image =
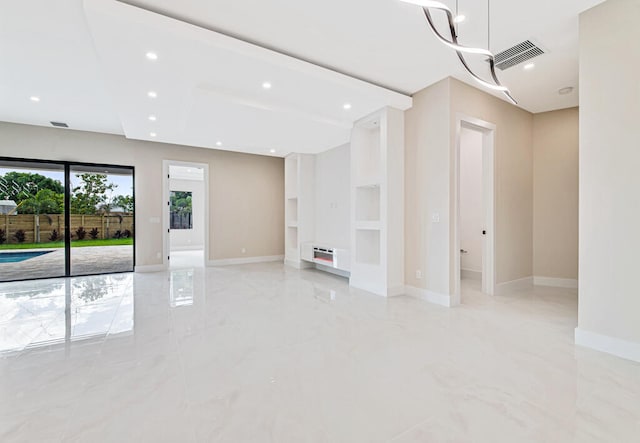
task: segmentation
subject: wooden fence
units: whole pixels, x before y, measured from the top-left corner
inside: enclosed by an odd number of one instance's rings
[[[0,215],[0,229],[5,231],[6,243],[18,243],[15,233],[21,229],[25,234],[25,243],[48,243],[54,230],[58,232],[60,242],[64,237],[64,214],[58,214],[42,215],[21,214],[17,215]],[[98,229],[98,239],[104,239],[113,238],[116,232],[128,230],[133,234],[133,215],[71,215],[70,220],[72,239],[77,239],[76,231],[82,226],[86,232],[86,239],[90,239],[89,231],[94,228]]]

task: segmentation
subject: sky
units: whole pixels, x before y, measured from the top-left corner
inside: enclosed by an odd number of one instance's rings
[[[128,176],[108,174],[107,175],[108,182],[115,184],[117,186],[110,197],[114,197],[118,195],[132,195],[132,187],[133,185],[132,176]],[[60,170],[45,170],[33,168],[34,169],[10,168],[4,168],[0,167],[0,175],[4,175],[9,172],[13,171],[20,172],[27,172],[36,173],[46,177],[48,177],[63,183],[64,177],[64,172]],[[71,179],[71,185],[72,189],[79,184],[81,180],[74,175],[72,170]]]

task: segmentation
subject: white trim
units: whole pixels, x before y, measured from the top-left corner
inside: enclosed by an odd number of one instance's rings
[[[219,266],[238,265],[255,263],[272,262],[278,262],[284,260],[284,255],[276,255],[274,256],[263,256],[247,257],[237,258],[221,259],[211,260],[207,261],[207,266]]]
[[[495,295],[507,295],[513,292],[532,289],[533,287],[533,276],[523,278],[497,284],[495,290]]]
[[[637,362],[640,362],[640,343],[625,340],[588,331],[583,330],[578,327],[575,330],[575,344],[581,346],[593,349]]]
[[[405,285],[405,294],[409,296],[423,300],[433,304],[448,307],[456,306],[458,303],[453,298],[446,295],[420,288],[414,287],[409,285]]]
[[[534,279],[533,284],[537,286],[546,286],[563,288],[578,289],[578,279],[557,278],[538,276],[534,276],[533,279]]]
[[[170,165],[191,167],[203,169],[204,173],[204,254],[203,262],[206,266],[208,264],[207,260],[209,256],[210,243],[209,202],[209,186],[210,180],[208,163],[186,162],[182,161],[165,159],[163,162],[163,186],[162,193],[163,197],[162,206],[163,246],[163,264],[169,269],[169,262],[168,258],[171,252],[169,232],[170,221],[169,220],[169,211],[167,203],[169,200],[170,187],[169,176],[169,169]]]
[[[139,273],[140,273],[162,272],[168,269],[166,265],[162,264],[160,265],[151,265],[135,266],[134,268],[134,272]]]
[[[404,285],[400,285],[400,286],[391,287],[387,288],[387,297],[394,297],[398,296],[405,295],[406,291],[406,289]]]
[[[189,245],[185,246],[175,246],[171,248],[172,253],[173,252],[186,251],[203,250],[204,249],[204,245]]]
[[[454,212],[452,233],[453,237],[454,251],[452,251],[453,259],[454,285],[452,297],[454,305],[459,303],[461,288],[460,251],[460,155],[461,131],[463,127],[474,129],[483,132],[483,145],[482,149],[484,221],[486,233],[483,251],[482,292],[491,295],[495,294],[497,290],[496,283],[495,256],[495,151],[496,125],[458,112],[456,116],[456,137],[453,168],[452,169],[453,179]]]
[[[465,269],[462,269],[460,274],[462,279],[482,280],[482,271],[478,271]]]

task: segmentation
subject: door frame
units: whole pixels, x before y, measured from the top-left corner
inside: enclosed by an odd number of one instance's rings
[[[203,163],[174,160],[164,160],[163,162],[163,205],[164,209],[162,218],[163,228],[163,267],[169,270],[170,244],[170,221],[169,217],[170,197],[169,169],[170,165],[187,167],[200,168],[204,170],[204,249],[203,267],[208,266],[210,245],[209,206],[209,163]]]
[[[96,275],[107,275],[123,272],[101,272],[89,274],[75,275],[71,274],[71,257],[70,206],[72,189],[71,188],[70,173],[72,166],[77,166],[101,169],[107,169],[111,168],[131,170],[132,182],[132,194],[134,207],[132,223],[133,231],[132,236],[133,260],[132,269],[124,272],[134,272],[136,264],[136,238],[137,234],[136,223],[136,214],[135,167],[130,165],[119,165],[99,163],[93,163],[77,161],[23,158],[0,156],[0,164],[4,162],[30,163],[37,164],[47,164],[63,166],[64,182],[64,194],[65,198],[64,207],[64,212],[65,238],[64,236],[65,270],[64,275],[56,276],[30,278],[2,281],[5,282],[40,280],[54,278],[59,278],[82,277]]]
[[[460,168],[461,134],[463,127],[481,132],[483,136],[482,153],[483,160],[482,164],[484,228],[486,233],[483,245],[482,276],[482,292],[491,295],[495,294],[496,276],[495,243],[496,236],[495,224],[495,155],[496,125],[480,119],[459,113],[456,117],[455,127],[456,133],[454,164],[454,178],[453,182],[455,199],[453,223],[453,240],[454,300],[455,304],[460,304],[461,271],[460,261],[461,257],[460,248]]]

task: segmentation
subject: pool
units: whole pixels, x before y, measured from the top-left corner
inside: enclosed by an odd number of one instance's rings
[[[20,262],[36,257],[47,254],[54,251],[25,251],[21,252],[0,252],[0,263],[15,263]]]

